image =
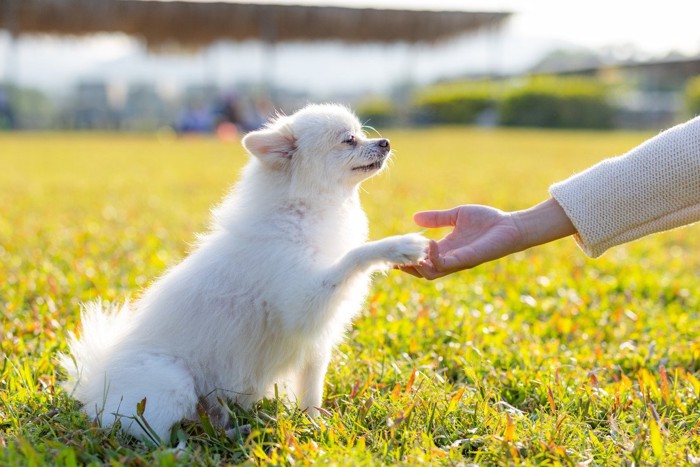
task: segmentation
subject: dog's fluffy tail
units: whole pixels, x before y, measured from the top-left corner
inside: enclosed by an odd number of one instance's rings
[[[65,390],[79,400],[84,402],[91,397],[95,387],[104,385],[105,371],[113,346],[127,334],[131,321],[129,317],[131,311],[128,303],[107,306],[100,301],[94,301],[84,305],[81,315],[82,330],[80,337],[71,332],[69,336],[69,352],[58,356],[59,362],[67,374],[68,378],[62,385]]]

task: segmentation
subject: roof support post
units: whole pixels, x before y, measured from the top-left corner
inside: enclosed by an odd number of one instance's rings
[[[14,84],[17,78],[18,58],[19,17],[18,12],[20,0],[4,0],[7,15],[5,17],[5,29],[9,31],[10,37],[8,48],[8,52],[5,59],[4,70],[2,80],[7,84]]]

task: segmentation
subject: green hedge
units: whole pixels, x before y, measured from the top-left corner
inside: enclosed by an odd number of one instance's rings
[[[50,128],[55,122],[57,111],[51,99],[40,91],[29,88],[25,88],[10,84],[0,83],[0,92],[4,93],[5,97],[9,99],[9,104],[14,117],[14,122],[11,122],[9,117],[5,114],[0,114],[0,130],[16,128],[27,129],[43,129]]]
[[[685,90],[685,97],[686,107],[688,111],[691,116],[695,116],[700,115],[700,76],[688,80]]]
[[[594,80],[585,78],[570,78],[538,77],[530,80],[525,84],[507,91],[504,95],[499,109],[500,121],[502,125],[556,128],[612,128],[614,112],[606,97],[606,89],[602,84]]]
[[[463,82],[442,84],[429,87],[416,94],[413,101],[415,119],[418,123],[439,124],[456,124],[475,123],[480,115],[488,109],[497,108],[498,120],[501,125],[558,128],[612,128],[614,121],[614,110],[607,100],[606,87],[596,80],[578,77],[574,78],[539,77],[531,79],[524,84],[516,86],[489,82]]]
[[[479,114],[495,104],[495,86],[489,83],[462,82],[436,85],[425,89],[414,96],[413,105],[416,120],[420,123],[450,124],[469,123],[474,123]]]

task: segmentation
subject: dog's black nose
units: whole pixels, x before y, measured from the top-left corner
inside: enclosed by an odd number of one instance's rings
[[[380,139],[378,142],[379,147],[384,148],[382,149],[389,150],[390,148],[390,141],[387,139]]]

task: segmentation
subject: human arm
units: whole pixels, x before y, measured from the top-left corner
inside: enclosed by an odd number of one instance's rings
[[[413,220],[420,226],[431,228],[451,226],[455,228],[446,237],[437,242],[431,241],[428,260],[420,264],[401,268],[408,273],[429,279],[435,279],[457,271],[471,268],[488,261],[494,260],[516,252],[574,234],[575,230],[571,222],[557,202],[552,198],[528,209],[514,212],[505,212],[488,206],[472,205],[461,206],[445,211],[429,211],[416,213]]]
[[[672,128],[646,141],[622,156],[605,160],[580,173],[550,187],[551,199],[528,210],[508,213],[483,206],[463,206],[447,211],[432,211],[415,215],[416,224],[426,227],[455,226],[453,232],[438,242],[430,242],[429,261],[415,267],[402,269],[412,274],[431,279],[439,277],[543,243],[572,234],[587,255],[597,257],[609,248],[653,233],[700,221],[700,116],[686,123]]]
[[[700,118],[696,118],[659,134],[621,156],[605,160],[580,173],[550,187],[550,193],[558,202],[576,227],[576,240],[587,255],[597,257],[611,247],[637,239],[650,234],[692,223],[700,220]]]

